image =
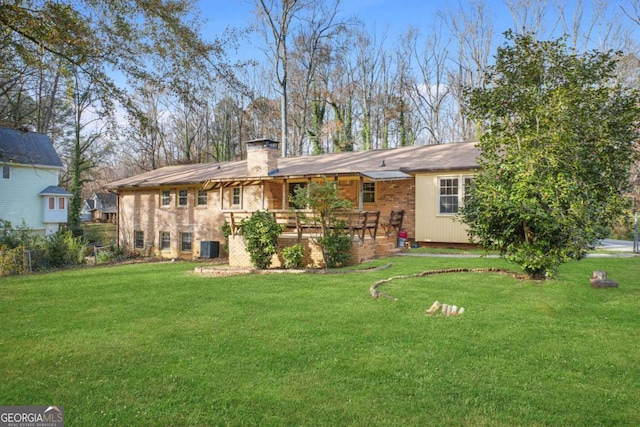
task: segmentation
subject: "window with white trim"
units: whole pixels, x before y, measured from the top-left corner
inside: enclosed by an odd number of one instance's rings
[[[170,206],[171,202],[171,194],[170,190],[163,190],[161,193],[161,206]]]
[[[438,177],[438,213],[441,215],[453,215],[457,214],[461,206],[463,206],[466,195],[466,191],[473,178],[472,176],[449,176],[445,177]]]
[[[202,190],[198,190],[197,199],[197,205],[200,206],[205,206],[207,205],[207,201],[208,195],[207,191]]]
[[[192,233],[187,232],[185,233],[181,233],[181,251],[184,252],[191,252],[192,250]]]
[[[135,248],[138,249],[144,249],[144,232],[139,230],[134,231]]]
[[[159,236],[160,242],[160,249],[163,250],[169,250],[170,248],[170,233],[168,232],[160,232],[160,238]]]
[[[11,169],[9,165],[3,165],[3,179],[10,179],[11,171]]]
[[[363,202],[366,203],[375,203],[375,182],[364,182],[362,185],[363,198]]]
[[[178,191],[178,206],[182,207],[186,207],[188,203],[188,190],[184,189]]]
[[[469,176],[465,176],[467,177],[463,177],[463,199],[462,197],[463,203],[467,200],[468,196],[469,198],[468,191],[469,185],[471,184],[473,177]]]
[[[241,207],[242,201],[242,191],[241,187],[233,187],[231,190],[231,205],[234,207]]]
[[[62,197],[48,197],[48,209],[51,210],[65,210],[66,208],[66,198]],[[57,198],[57,203],[56,201]]]

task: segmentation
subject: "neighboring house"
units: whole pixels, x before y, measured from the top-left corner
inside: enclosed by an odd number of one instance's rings
[[[95,208],[95,204],[93,199],[85,199],[82,204],[80,212],[80,221],[85,222],[91,221],[92,219],[92,213]]]
[[[63,166],[49,138],[43,134],[0,127],[0,166],[2,170],[2,177],[0,181],[0,219],[10,221],[15,228],[24,225],[41,234],[55,233],[61,224],[66,224],[68,220],[68,207],[71,194],[58,186],[60,172]]]
[[[170,166],[111,183],[107,187],[118,194],[118,243],[129,249],[169,257],[197,257],[201,255],[202,242],[223,241],[222,225],[230,212],[253,211],[260,209],[283,210],[290,208],[289,197],[297,186],[304,186],[311,180],[336,180],[342,197],[352,201],[356,208],[380,212],[381,222],[394,210],[405,211],[403,226],[407,231],[411,241],[423,242],[468,243],[465,226],[453,219],[463,202],[465,185],[469,183],[477,167],[478,148],[472,143],[464,143],[406,147],[387,150],[378,150],[283,158],[279,157],[278,143],[268,140],[247,141],[247,160],[217,163]]]
[[[117,195],[113,193],[93,193],[92,197],[84,200],[80,212],[80,217],[81,221],[111,222],[115,224],[117,215]]]

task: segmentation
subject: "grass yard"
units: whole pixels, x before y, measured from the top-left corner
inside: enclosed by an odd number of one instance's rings
[[[590,258],[561,267],[557,280],[540,284],[491,273],[457,273],[391,281],[379,289],[399,299],[371,299],[368,289],[376,280],[433,269],[453,267],[511,267],[499,259],[427,258],[395,258],[377,260],[374,264],[394,263],[386,270],[358,273],[301,275],[277,274],[214,278],[193,275],[193,263],[142,264],[77,270],[22,277],[0,278],[0,405],[64,405],[66,426],[208,426],[212,425],[407,426],[450,425],[471,426],[640,426],[640,258]],[[466,312],[460,317],[425,317],[424,312],[434,300],[465,307]],[[619,289],[592,289],[588,281],[593,270],[607,270],[609,278],[620,283]]]
[[[107,245],[114,244],[116,239],[116,226],[112,223],[83,223],[81,227],[83,231],[83,237],[93,243],[98,243],[101,245]]]

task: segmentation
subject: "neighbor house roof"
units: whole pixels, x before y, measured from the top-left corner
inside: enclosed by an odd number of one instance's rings
[[[117,202],[117,195],[116,195],[112,193],[94,193],[96,199],[99,199],[103,206],[111,206],[111,205],[115,206]]]
[[[39,193],[39,195],[44,196],[72,196],[72,193],[60,187],[56,186],[49,186]]]
[[[289,179],[320,176],[361,175],[374,179],[397,179],[408,178],[411,173],[435,171],[448,171],[478,168],[477,159],[479,152],[474,142],[405,147],[385,150],[375,150],[326,154],[322,155],[278,158],[278,167],[267,176],[258,178],[247,178],[247,160],[228,162],[173,166],[166,167],[110,183],[106,188],[119,189],[137,187],[153,187],[169,185],[184,185],[202,183],[208,183],[212,187],[216,182],[270,179]]]
[[[63,166],[49,138],[44,134],[7,128],[0,127],[0,163],[5,163],[48,167],[61,168]]]

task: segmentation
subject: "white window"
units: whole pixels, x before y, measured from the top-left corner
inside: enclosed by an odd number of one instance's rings
[[[3,179],[10,179],[10,175],[11,169],[9,165],[3,165]]]
[[[178,195],[178,206],[183,207],[187,206],[188,200],[188,190],[184,189],[183,190],[179,190]]]
[[[164,206],[170,206],[171,200],[171,194],[169,190],[163,190],[161,193],[161,205]]]
[[[135,240],[135,248],[138,249],[144,249],[144,232],[142,231],[137,230],[134,232]]]
[[[207,204],[207,192],[202,190],[198,190],[197,199],[197,205],[200,206],[206,206]]]
[[[191,252],[192,250],[192,233],[181,233],[181,251],[184,252]]]
[[[375,203],[375,183],[373,182],[365,182],[362,187],[363,191],[363,202],[366,203]]]
[[[235,187],[230,191],[232,191],[231,198],[231,203],[233,207],[241,207],[242,201],[242,191],[241,187]]]
[[[168,232],[160,232],[160,249],[163,250],[169,250],[170,248],[170,233]]]
[[[466,196],[466,189],[472,180],[472,176],[450,176],[446,177],[438,177],[438,213],[442,215],[453,215],[458,213],[460,207],[464,204],[464,200]]]

